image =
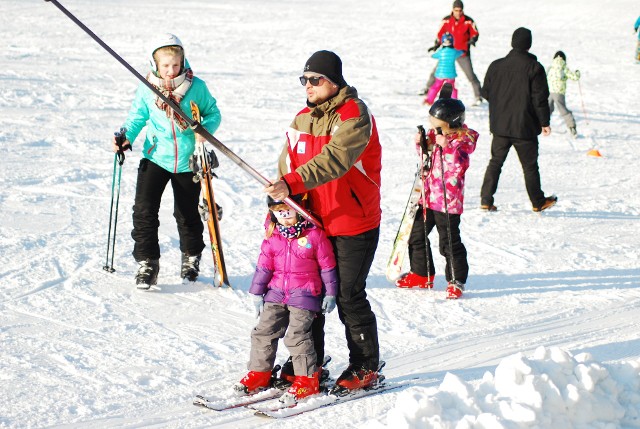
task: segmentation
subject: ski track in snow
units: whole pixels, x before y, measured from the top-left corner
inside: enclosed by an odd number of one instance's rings
[[[63,4],[143,75],[147,71],[147,41],[160,31],[176,32],[185,44],[191,65],[216,97],[224,119],[216,137],[264,176],[274,178],[285,130],[305,99],[297,78],[308,55],[319,49],[335,50],[343,58],[345,79],[356,87],[376,118],[383,148],[382,219],[380,242],[366,291],[378,320],[381,354],[388,379],[419,377],[419,387],[438,387],[448,371],[473,384],[514,353],[532,354],[539,346],[561,348],[575,354],[587,352],[603,363],[640,360],[640,249],[640,177],[637,173],[637,144],[640,133],[639,67],[633,63],[632,15],[636,2],[621,0],[613,9],[571,0],[561,3],[544,0],[532,8],[522,0],[498,6],[487,0],[466,3],[466,10],[478,23],[482,35],[473,53],[475,71],[481,81],[490,62],[507,54],[512,31],[521,25],[533,29],[533,51],[546,66],[559,48],[567,53],[569,67],[582,70],[581,93],[575,82],[568,83],[567,102],[577,120],[580,137],[571,140],[557,111],[552,115],[552,136],[540,138],[540,168],[544,192],[557,194],[560,202],[546,213],[532,214],[515,152],[505,162],[496,199],[497,213],[479,211],[479,190],[490,153],[487,104],[468,108],[466,123],[481,134],[467,177],[461,234],[469,255],[470,277],[463,300],[445,300],[444,260],[438,253],[436,231],[430,235],[437,273],[435,290],[396,290],[383,274],[417,164],[412,139],[418,124],[428,125],[428,110],[417,95],[434,63],[425,52],[451,2],[348,2],[302,5],[289,1],[183,2],[171,21],[158,11],[176,7],[167,0],[121,1],[65,0]],[[2,53],[0,108],[0,283],[0,427],[234,428],[367,427],[369,419],[383,421],[403,392],[391,392],[279,421],[265,420],[242,408],[218,414],[193,407],[194,395],[220,396],[244,375],[255,318],[247,294],[262,238],[265,207],[261,185],[222,155],[214,191],[225,212],[221,227],[232,288],[212,288],[211,257],[204,251],[200,281],[185,286],[179,278],[179,253],[171,191],[166,192],[160,213],[161,268],[159,286],[146,293],[135,290],[131,214],[141,138],[127,154],[123,168],[113,274],[104,271],[113,162],[108,141],[124,120],[138,81],[50,3],[39,0],[4,0],[0,34],[6,43]],[[327,316],[326,351],[334,358],[329,367],[335,376],[349,363],[343,328],[335,313]],[[472,103],[470,83],[460,74],[457,83],[462,101]],[[319,16],[319,7],[340,11],[340,18]],[[594,147],[602,153],[601,159],[585,156]],[[287,350],[281,344],[277,361],[286,360]],[[307,24],[319,20],[317,32]]]

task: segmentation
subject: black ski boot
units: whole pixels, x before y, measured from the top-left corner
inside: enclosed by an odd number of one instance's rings
[[[136,276],[136,284],[138,289],[147,290],[153,285],[157,285],[157,279],[159,271],[159,259],[146,259],[138,262],[139,266]]]
[[[199,274],[199,265],[201,258],[201,254],[190,256],[182,252],[182,255],[181,278],[186,280],[192,282],[196,281]]]

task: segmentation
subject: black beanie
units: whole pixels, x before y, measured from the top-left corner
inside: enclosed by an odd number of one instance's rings
[[[518,49],[525,50],[525,51],[530,49],[532,44],[532,34],[530,30],[524,27],[520,27],[514,31],[512,38],[511,47]]]
[[[566,60],[566,56],[564,52],[562,51],[557,51],[554,56],[553,58],[561,57],[565,62]]]
[[[346,86],[346,83],[342,75],[342,63],[340,57],[333,52],[325,50],[321,50],[314,53],[306,62],[303,72],[311,72],[321,74],[325,76],[340,87]]]
[[[452,8],[457,8],[464,9],[463,2],[460,0],[455,0],[453,3]]]

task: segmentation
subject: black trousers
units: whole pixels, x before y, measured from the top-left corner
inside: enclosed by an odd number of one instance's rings
[[[345,334],[349,351],[349,359],[351,364],[360,365],[372,370],[376,370],[379,363],[379,351],[378,334],[376,318],[367,299],[365,288],[366,280],[373,261],[379,238],[379,227],[358,235],[330,237],[336,257],[340,286],[337,298],[337,306],[339,318],[345,327]],[[314,341],[318,363],[324,359],[324,330],[325,316],[319,313],[312,326]]]
[[[430,243],[428,236],[435,226],[439,236],[439,250],[441,255],[445,257],[446,262],[445,275],[448,282],[454,279],[464,284],[467,280],[469,268],[467,260],[467,251],[461,240],[459,227],[461,217],[457,214],[449,214],[449,220],[452,244],[450,249],[447,230],[447,214],[427,209],[426,216],[426,222],[423,216],[423,208],[419,205],[408,242],[409,248],[409,255],[411,271],[422,276],[435,275],[435,270]],[[429,265],[427,273],[427,260]],[[453,274],[451,264],[453,261]]]
[[[133,208],[133,229],[131,235],[134,240],[133,255],[137,262],[146,259],[160,259],[160,250],[158,237],[159,219],[159,212],[162,195],[168,182],[172,184],[174,199],[174,216],[176,220],[180,242],[180,250],[190,255],[200,254],[204,248],[203,235],[204,227],[198,209],[198,200],[200,192],[200,184],[192,182],[193,173],[171,173],[155,164],[147,159],[142,159],[139,164],[136,189],[135,202]]]
[[[538,207],[545,203],[545,197],[541,187],[541,182],[538,164],[538,148],[539,146],[537,138],[530,140],[525,140],[508,137],[494,135],[491,147],[491,158],[487,167],[481,189],[481,204],[486,205],[492,205],[494,202],[494,195],[497,190],[499,178],[504,163],[511,147],[514,147],[521,163],[524,175],[525,184],[528,195],[533,207]]]

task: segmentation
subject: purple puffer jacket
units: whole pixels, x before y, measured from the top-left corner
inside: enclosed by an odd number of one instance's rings
[[[263,241],[255,272],[249,292],[256,295],[264,295],[265,302],[280,303],[315,312],[320,311],[323,295],[336,296],[339,284],[334,253],[332,246],[323,230],[315,227],[303,230],[298,238],[288,239],[282,236],[276,228],[271,237]]]

